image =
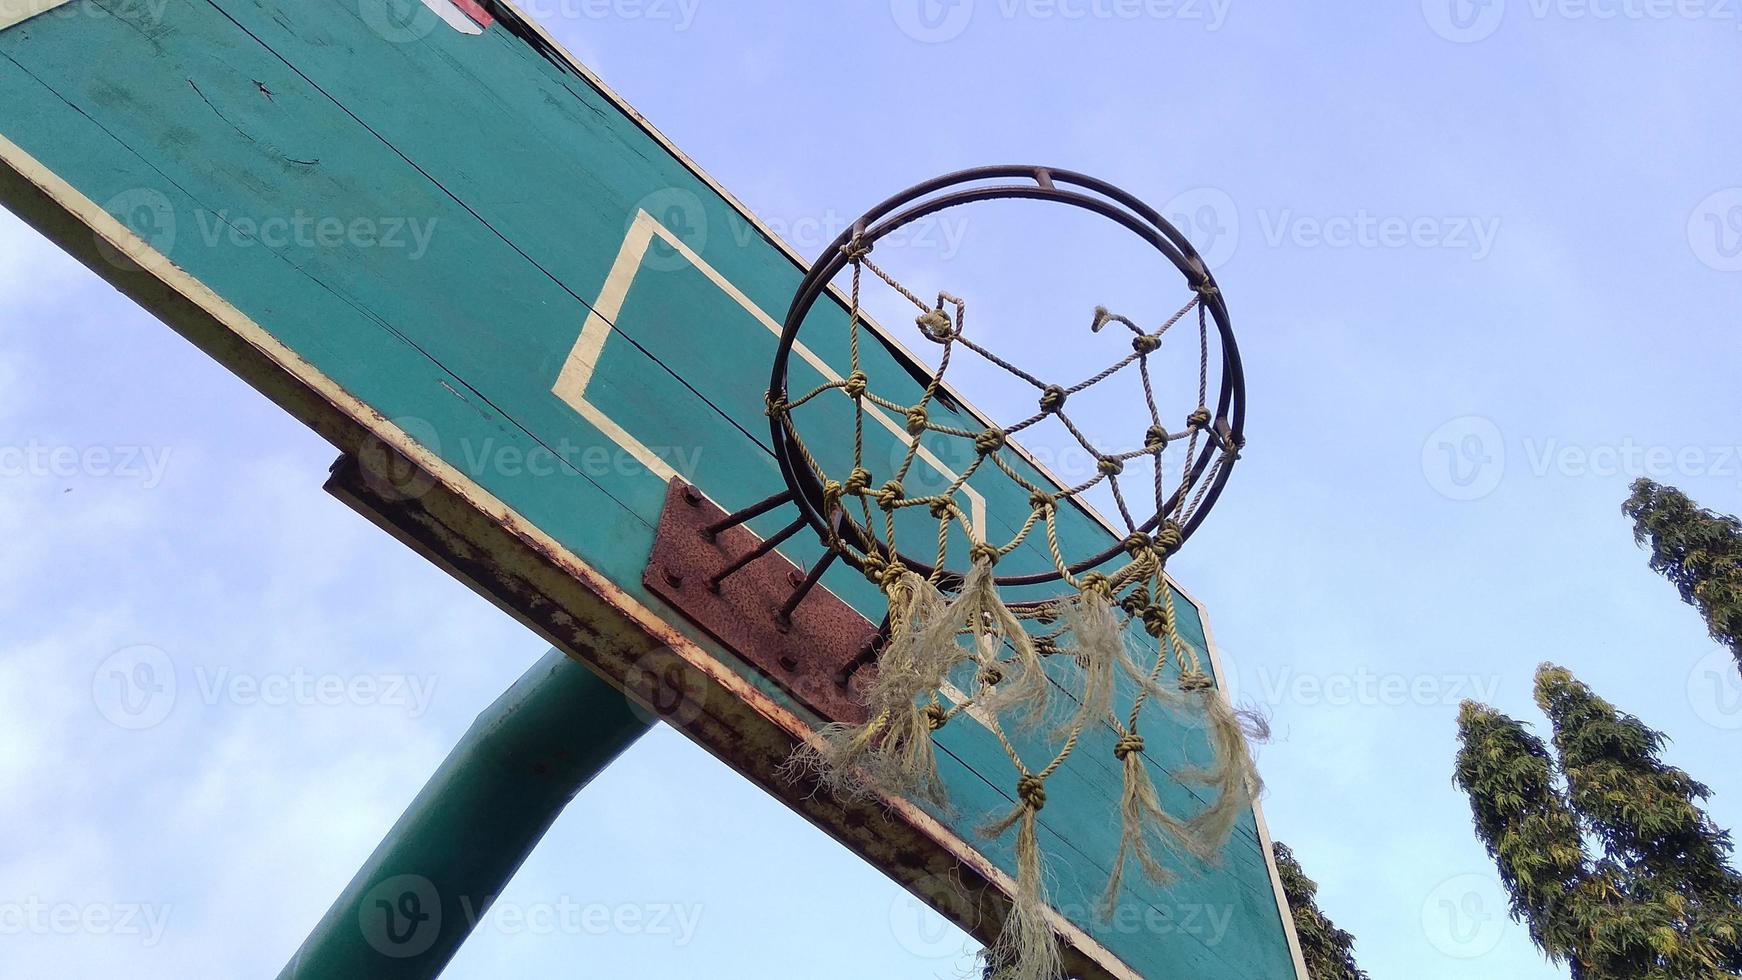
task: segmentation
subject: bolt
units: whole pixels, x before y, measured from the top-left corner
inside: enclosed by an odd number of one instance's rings
[[[797,659],[790,655],[783,655],[777,659],[781,668],[789,673],[795,672],[799,665]]]
[[[699,491],[693,486],[687,484],[683,487],[682,496],[686,503],[692,506],[698,506],[702,503],[703,498]]]
[[[662,576],[667,584],[674,588],[681,588],[683,584],[683,577],[678,573],[669,567],[662,567]]]

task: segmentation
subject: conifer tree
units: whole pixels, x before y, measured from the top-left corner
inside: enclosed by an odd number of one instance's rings
[[[1554,960],[1569,964],[1574,980],[1723,980],[1742,976],[1742,880],[1731,866],[1731,840],[1702,810],[1708,788],[1659,758],[1666,739],[1635,717],[1621,713],[1562,668],[1545,664],[1537,673],[1535,700],[1554,726],[1554,755],[1522,724],[1483,705],[1466,702],[1461,711],[1456,781],[1470,798],[1477,833],[1495,861],[1512,899],[1513,916],[1526,924],[1535,943]]]
[[[1455,782],[1469,797],[1477,835],[1495,861],[1503,883],[1509,893],[1513,918],[1526,925],[1535,944],[1553,960],[1572,960],[1578,937],[1567,899],[1587,871],[1577,821],[1556,780],[1553,761],[1545,745],[1521,723],[1486,706],[1467,701],[1461,707],[1459,721],[1461,747],[1456,760]]]
[[[1661,960],[1675,977],[1735,975],[1742,966],[1742,878],[1730,867],[1731,836],[1715,826],[1700,806],[1710,795],[1707,787],[1659,759],[1666,738],[1633,716],[1623,714],[1561,668],[1545,665],[1537,674],[1536,702],[1553,723],[1556,748],[1571,800],[1588,834],[1603,847],[1602,863],[1615,868],[1628,886],[1624,893],[1645,917],[1638,925],[1638,943],[1648,951],[1644,961]]]
[[[1310,980],[1368,980],[1368,975],[1357,966],[1353,953],[1354,938],[1349,932],[1338,928],[1316,905],[1317,883],[1306,876],[1292,852],[1285,844],[1278,842],[1274,846],[1274,853],[1285,895],[1289,905],[1307,967]]]
[[[1634,483],[1622,511],[1634,521],[1636,543],[1650,545],[1652,567],[1676,586],[1684,601],[1699,609],[1714,640],[1728,647],[1742,669],[1742,520],[1701,508],[1680,491],[1643,478]]]

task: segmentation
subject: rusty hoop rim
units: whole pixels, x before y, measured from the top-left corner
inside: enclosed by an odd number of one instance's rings
[[[808,316],[835,277],[850,264],[844,248],[855,239],[873,244],[901,227],[950,208],[996,200],[1025,199],[1062,204],[1095,213],[1129,229],[1162,254],[1201,296],[1215,324],[1222,351],[1222,371],[1216,408],[1206,444],[1191,465],[1191,480],[1169,498],[1161,509],[1138,527],[1138,532],[1153,533],[1226,448],[1227,456],[1191,517],[1181,528],[1182,543],[1196,531],[1222,494],[1243,446],[1246,408],[1244,370],[1225,299],[1199,253],[1179,230],[1142,200],[1108,182],[1069,170],[1023,165],[998,165],[958,171],[915,185],[878,204],[837,237],[810,267],[800,284],[786,316],[772,368],[768,397],[771,405],[787,399],[790,355]],[[783,478],[806,522],[826,541],[834,533],[823,509],[823,487],[794,451],[799,437],[790,415],[770,413],[772,444]],[[931,577],[936,567],[897,551],[892,554],[882,543],[859,532],[856,521],[845,521],[860,552],[897,560],[919,575]],[[1064,578],[1056,569],[1043,573],[995,577],[998,587],[1044,585]],[[1123,553],[1123,543],[1117,544],[1068,567],[1072,576],[1095,570]],[[1026,178],[1033,183],[981,185],[950,191],[963,185],[1006,178]],[[844,560],[863,572],[865,560],[850,550],[839,549]],[[961,573],[946,569],[944,575],[960,579]]]

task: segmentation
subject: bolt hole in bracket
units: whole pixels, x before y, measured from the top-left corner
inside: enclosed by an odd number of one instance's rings
[[[826,557],[808,571],[794,565],[774,549],[804,525],[790,526],[763,541],[743,523],[786,502],[775,498],[729,516],[683,479],[671,480],[652,553],[642,579],[648,589],[827,722],[865,723],[867,710],[855,694],[875,673],[873,649],[882,640],[879,628],[829,591],[815,587],[833,559]]]

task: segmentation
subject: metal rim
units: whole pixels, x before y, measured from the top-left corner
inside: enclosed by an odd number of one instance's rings
[[[1033,166],[1003,165],[960,171],[918,184],[878,204],[834,240],[808,270],[787,313],[774,360],[768,394],[771,403],[786,400],[791,352],[810,312],[849,262],[843,248],[856,238],[875,243],[897,229],[947,209],[994,200],[1025,199],[1062,204],[1099,215],[1125,227],[1163,255],[1195,290],[1216,286],[1215,279],[1191,243],[1172,224],[1138,198],[1109,183],[1072,171]],[[1222,351],[1222,373],[1210,438],[1192,463],[1190,488],[1195,487],[1221,450],[1222,438],[1214,434],[1225,427],[1232,449],[1189,521],[1181,529],[1182,542],[1193,534],[1221,496],[1244,440],[1245,398],[1243,367],[1224,298],[1217,288],[1207,294],[1206,307],[1215,324]],[[798,433],[789,415],[770,417],[772,445],[784,479],[807,523],[827,540],[831,524],[822,510],[823,487],[794,451]],[[857,533],[857,523],[848,521],[859,550],[897,560],[916,573],[930,577],[933,566],[898,552],[891,556],[881,542]],[[1042,585],[1062,579],[1057,571],[994,578],[999,587]],[[1072,576],[1093,570],[1123,554],[1123,545],[1117,542],[1107,550],[1069,566]],[[1179,502],[1181,491],[1176,491],[1163,508],[1138,527],[1142,533],[1154,532]],[[1005,178],[1025,178],[1033,183],[960,186]],[[850,551],[842,559],[862,570],[865,562]]]

